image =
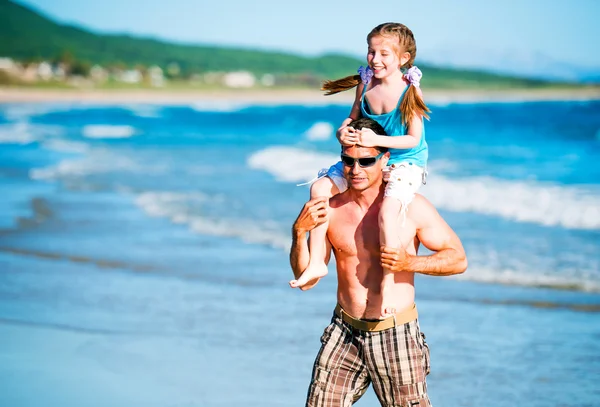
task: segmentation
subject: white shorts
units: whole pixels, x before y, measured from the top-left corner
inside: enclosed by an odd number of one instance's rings
[[[401,162],[390,165],[389,167],[390,175],[385,191],[385,197],[392,197],[398,199],[402,204],[405,209],[413,199],[420,186],[425,183],[425,176],[426,174],[424,168],[418,166],[410,162]]]
[[[390,171],[390,177],[386,186],[385,192],[385,196],[393,197],[399,200],[406,206],[411,202],[421,185],[425,183],[426,172],[423,168],[411,163],[405,162],[400,162],[387,167],[384,171]],[[341,193],[348,189],[347,181],[344,175],[344,167],[342,162],[339,161],[327,169],[325,168],[318,172],[318,179],[324,176],[329,177]]]

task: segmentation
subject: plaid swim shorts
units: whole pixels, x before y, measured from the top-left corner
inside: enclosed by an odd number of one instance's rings
[[[322,345],[314,363],[312,378],[308,393],[306,407],[349,407],[363,395],[371,382],[382,406],[431,407],[427,393],[426,376],[430,371],[429,356],[429,348],[425,341],[425,336],[421,333],[417,319],[380,331],[363,331],[355,328],[335,313],[330,324],[325,330],[321,338]]]

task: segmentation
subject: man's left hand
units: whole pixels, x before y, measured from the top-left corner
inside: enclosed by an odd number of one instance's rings
[[[311,231],[316,227],[328,220],[327,213],[329,197],[317,197],[308,201],[304,206],[293,225],[293,232],[299,234],[304,234]]]
[[[381,246],[381,266],[390,270],[393,272],[410,271],[409,266],[409,262],[410,258],[408,254],[404,248],[395,249],[390,247],[385,246]]]

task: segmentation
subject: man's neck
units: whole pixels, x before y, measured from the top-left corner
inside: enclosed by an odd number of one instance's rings
[[[352,200],[364,211],[366,211],[378,200],[382,200],[383,198],[385,186],[382,181],[378,186],[374,185],[367,189],[362,191],[357,191],[350,188],[348,191]]]

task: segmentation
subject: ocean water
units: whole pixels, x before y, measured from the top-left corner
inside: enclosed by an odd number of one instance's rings
[[[305,293],[287,288],[291,273],[287,260],[291,225],[308,196],[308,187],[296,187],[336,160],[339,148],[333,132],[349,111],[346,105],[248,105],[220,102],[170,106],[151,104],[0,104],[0,406],[303,406],[320,336],[335,306],[335,273],[330,273],[316,288]],[[432,121],[426,124],[430,155],[428,184],[421,189],[462,239],[469,258],[469,271],[457,277],[435,278],[418,276],[416,283],[421,325],[432,351],[432,371],[428,380],[433,406],[600,406],[600,101],[432,105]],[[372,389],[356,405],[379,405]]]

